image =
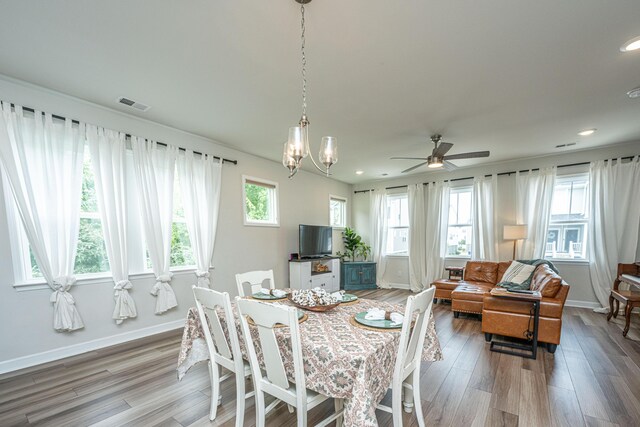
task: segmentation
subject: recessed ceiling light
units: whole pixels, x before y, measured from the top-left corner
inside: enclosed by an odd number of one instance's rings
[[[594,129],[587,129],[577,133],[579,134],[577,135],[584,136],[589,136],[596,132],[597,129],[593,128]]]
[[[358,175],[361,175],[365,172],[361,170],[357,170],[355,173]]]
[[[640,49],[640,37],[636,37],[636,38],[630,40],[623,45],[620,49],[621,52],[627,52],[634,51]]]
[[[627,92],[627,95],[631,98],[640,98],[640,87],[637,87]]]

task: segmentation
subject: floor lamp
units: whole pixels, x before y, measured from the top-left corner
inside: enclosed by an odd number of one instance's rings
[[[504,225],[503,234],[504,240],[513,240],[513,252],[512,259],[515,260],[516,246],[516,241],[524,239],[527,237],[527,225],[525,224],[523,225]]]

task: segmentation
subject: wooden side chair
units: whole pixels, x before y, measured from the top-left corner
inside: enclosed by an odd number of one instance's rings
[[[236,297],[244,339],[254,380],[256,407],[256,427],[264,427],[266,415],[279,400],[274,401],[269,407],[265,407],[265,394],[269,394],[295,408],[297,413],[297,427],[307,427],[307,411],[311,409],[330,398],[306,388],[297,312],[295,308],[270,304]],[[293,361],[295,384],[289,383],[274,329],[276,324],[286,325],[291,335],[291,352]],[[335,412],[315,426],[318,427],[326,426],[336,419],[336,425],[340,426],[342,421],[343,407],[342,399],[335,399]],[[264,359],[264,372],[258,361],[254,339],[260,345]],[[258,333],[255,339],[250,328],[256,327]],[[248,324],[247,316],[251,318],[253,326]]]
[[[618,263],[617,276],[613,284],[613,288],[610,294],[609,300],[610,310],[606,320],[609,321],[612,317],[617,318],[621,301],[625,306],[624,312],[625,316],[625,326],[623,330],[623,336],[626,337],[630,327],[630,322],[632,310],[636,307],[640,307],[640,263],[630,264],[626,264]],[[618,288],[622,282],[629,284],[630,286],[629,290],[622,290]]]
[[[193,292],[200,321],[202,326],[209,355],[209,371],[212,390],[209,419],[214,421],[217,411],[217,407],[220,403],[220,383],[234,374],[236,382],[236,427],[243,426],[246,399],[254,395],[254,391],[245,394],[245,378],[251,375],[251,370],[249,364],[243,360],[229,296],[226,292],[222,293],[206,288],[192,286]],[[229,333],[229,342],[226,338],[222,328],[216,307],[221,307],[223,311]],[[220,377],[219,365],[225,368],[232,373]]]
[[[243,273],[235,274],[237,284],[238,294],[240,297],[246,296],[245,287],[250,287],[250,291],[249,295],[259,292],[261,288],[275,289],[275,284],[273,270],[268,270],[264,271],[254,271]],[[269,282],[265,287],[265,281]]]
[[[400,336],[399,348],[391,384],[392,398],[392,407],[378,404],[377,409],[383,410],[392,414],[394,427],[402,427],[402,389],[412,390],[415,403],[415,413],[419,427],[425,427],[420,391],[420,378],[421,358],[428,324],[432,309],[435,286],[428,289],[408,298],[404,315],[404,321]],[[415,322],[412,320],[417,312]]]

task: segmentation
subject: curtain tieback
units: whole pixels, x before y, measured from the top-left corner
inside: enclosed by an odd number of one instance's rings
[[[209,271],[197,270],[196,269],[195,274],[197,278],[197,285],[200,287],[209,287],[210,283],[210,275]]]
[[[53,282],[53,287],[54,291],[50,298],[50,303],[56,303],[62,299],[66,300],[68,304],[74,305],[75,301],[72,295],[68,292],[73,285],[75,284],[76,280],[74,276],[63,276],[56,278]]]
[[[117,296],[122,292],[133,288],[132,283],[128,280],[122,280],[117,282],[116,281],[114,288],[116,297]]]
[[[171,289],[170,286],[169,282],[171,281],[173,275],[172,273],[168,273],[166,274],[158,275],[156,278],[156,282],[151,291],[151,295],[157,296],[161,289],[165,289],[166,290],[167,288]]]

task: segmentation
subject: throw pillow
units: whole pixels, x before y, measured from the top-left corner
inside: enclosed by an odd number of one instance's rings
[[[510,283],[521,284],[529,278],[533,272],[536,266],[532,265],[524,264],[517,261],[513,261],[509,267],[505,272],[502,278],[502,282],[506,282]]]

